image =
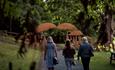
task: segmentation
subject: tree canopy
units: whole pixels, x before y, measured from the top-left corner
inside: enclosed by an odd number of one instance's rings
[[[115,19],[115,0],[0,0],[0,29],[10,31],[19,32],[17,33],[24,32],[33,32],[36,25],[38,25],[44,22],[51,22],[57,25],[63,22],[69,22],[73,24],[79,29],[86,35],[93,36],[98,36],[99,34],[98,41],[99,43],[100,41],[103,45],[104,44],[108,42],[111,41],[110,35],[111,35],[113,31],[111,29],[111,20],[114,19]],[[106,42],[105,41],[106,38]]]

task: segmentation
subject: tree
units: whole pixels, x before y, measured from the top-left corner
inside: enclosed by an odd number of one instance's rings
[[[62,0],[56,0],[50,1],[52,0],[47,0],[47,2],[46,2],[49,7],[48,9],[53,13],[52,15],[57,16],[57,17],[61,19],[58,22],[58,23],[66,21],[67,22],[71,22],[75,24],[85,35],[89,35],[100,34],[97,41],[101,43],[101,44],[105,44],[109,42],[110,44],[111,40],[111,36],[112,32],[111,25],[112,15],[114,15],[115,9],[114,10],[115,6],[115,2],[114,4],[115,1],[114,0],[110,1],[112,0],[79,0],[77,1],[73,0],[69,1],[65,0],[61,1]],[[104,14],[103,16],[101,15]],[[99,29],[99,34],[98,32]],[[97,33],[94,32],[96,31]]]
[[[99,33],[99,36],[97,42],[98,43],[105,44],[110,43],[112,39],[111,38],[112,31],[111,26],[111,21],[115,12],[115,0],[76,0],[69,0],[71,1],[65,0],[44,0],[46,1],[40,0],[1,0],[0,3],[0,20],[2,25],[0,25],[1,29],[4,25],[6,28],[6,29],[12,31],[12,29],[13,31],[12,26],[14,26],[13,28],[19,28],[19,31],[15,29],[16,31],[20,33],[20,35],[19,36],[23,34],[24,35],[28,35],[28,33],[31,35],[37,35],[35,32],[35,27],[43,22],[51,22],[57,25],[64,22],[69,22],[73,24],[85,34],[83,35],[94,36],[98,37],[97,36]],[[61,36],[63,32],[64,31],[53,30],[55,31],[50,30],[52,31],[48,31],[47,33],[54,34],[58,35],[59,31]],[[66,34],[66,33],[67,32],[63,33]],[[17,27],[16,25],[17,23]],[[4,27],[3,29],[5,29]],[[9,29],[10,27],[11,29]],[[32,39],[34,39],[33,37]],[[5,23],[7,24],[4,24]]]
[[[104,1],[103,3],[104,9],[103,7],[104,10],[102,16],[102,21],[100,27],[99,34],[100,32],[97,42],[98,42],[102,44],[107,45],[111,43],[112,43],[112,37],[113,31],[111,26],[112,16],[114,13],[115,12],[114,9],[115,6],[114,1],[106,0],[108,1]]]

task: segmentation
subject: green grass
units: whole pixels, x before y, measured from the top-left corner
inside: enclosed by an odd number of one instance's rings
[[[18,58],[17,56],[18,46],[9,44],[2,43],[4,44],[0,43],[0,70],[8,70],[8,63],[11,62],[13,63],[13,70],[19,70],[17,69],[21,68],[21,70],[29,70],[30,64],[31,64],[33,60],[34,61],[38,62],[39,60],[40,52],[37,50],[32,49],[28,49],[28,52],[27,52],[25,57],[23,58]]]
[[[91,70],[115,70],[115,61],[113,61],[113,64],[111,64],[109,63],[110,59],[109,60],[110,56],[110,53],[108,52],[97,52],[93,53],[96,55],[93,57],[92,57],[90,65]]]

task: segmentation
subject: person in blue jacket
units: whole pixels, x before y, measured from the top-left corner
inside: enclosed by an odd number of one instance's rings
[[[54,42],[52,37],[50,35],[47,39],[47,45],[45,46],[44,59],[46,63],[48,70],[54,70],[54,65],[55,65],[53,61],[53,58],[56,57],[57,59],[57,53],[56,44]]]
[[[89,43],[87,37],[83,37],[82,39],[83,41],[80,46],[79,50],[78,51],[78,61],[80,56],[81,58],[81,59],[83,66],[84,70],[89,70],[89,68],[90,58],[95,55],[93,53],[93,48],[92,47]]]

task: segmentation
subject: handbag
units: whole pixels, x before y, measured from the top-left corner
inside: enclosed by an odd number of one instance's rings
[[[75,66],[75,62],[73,61],[72,60],[72,65]]]
[[[71,61],[71,63],[74,67],[75,66],[75,62],[74,57]]]
[[[53,63],[54,65],[58,64],[58,62],[57,57],[53,57]]]

